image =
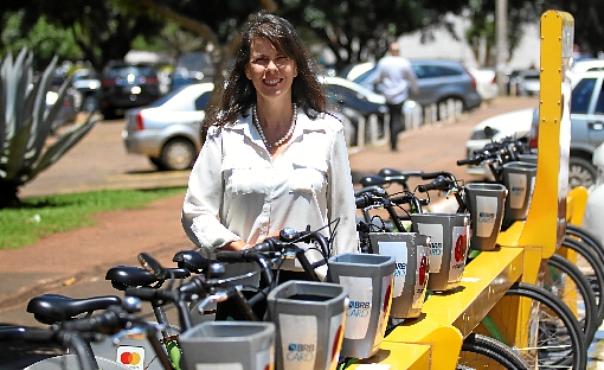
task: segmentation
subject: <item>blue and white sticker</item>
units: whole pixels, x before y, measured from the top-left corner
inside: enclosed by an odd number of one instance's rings
[[[392,294],[394,299],[402,295],[407,273],[407,256],[408,254],[406,242],[396,241],[398,242],[384,241],[379,241],[378,246],[379,254],[382,255],[394,257],[395,259],[394,285]]]
[[[339,276],[339,284],[347,288],[349,301],[347,316],[347,323],[345,333],[345,338],[355,340],[365,338],[370,322],[372,307],[373,288],[372,277],[367,277]]]
[[[523,206],[526,198],[527,192],[527,177],[525,174],[509,173],[509,193],[508,197],[509,203],[509,207],[512,209],[521,209]]]
[[[281,339],[282,363],[284,364],[284,368],[294,370],[302,370],[314,368],[317,350],[318,328],[316,316],[303,315],[279,314],[279,335]]]
[[[497,197],[493,196],[476,196],[477,229],[475,232],[477,236],[483,238],[487,238],[491,236],[495,226],[495,221],[498,210]]]

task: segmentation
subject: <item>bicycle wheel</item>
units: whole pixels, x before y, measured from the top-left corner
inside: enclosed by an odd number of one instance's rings
[[[585,229],[577,226],[567,224],[566,229],[566,234],[565,239],[577,240],[577,239],[583,242],[589,246],[593,248],[593,249],[601,259],[604,264],[604,247],[597,237]]]
[[[463,342],[457,369],[495,369],[524,370],[528,368],[518,353],[511,348],[500,342],[492,338],[483,335],[472,333]]]
[[[517,348],[529,368],[548,369],[567,369],[584,370],[587,360],[587,353],[583,335],[578,323],[568,308],[553,294],[542,288],[524,283],[516,283],[506,292],[502,303],[505,304],[506,297],[518,297],[531,300],[531,313],[528,324],[529,330],[528,347]]]
[[[602,299],[602,293],[604,290],[604,266],[591,248],[582,242],[574,240],[564,240],[560,249],[567,248],[575,252],[577,258],[576,265],[587,279],[591,286],[594,293],[594,297],[597,308],[598,325],[604,317],[604,299]]]
[[[559,255],[554,255],[547,261],[547,265],[544,270],[543,283],[543,288],[551,292],[567,305],[578,321],[583,331],[585,339],[585,343],[590,343],[598,327],[596,305],[594,298],[594,293],[589,283],[576,266],[566,259]]]

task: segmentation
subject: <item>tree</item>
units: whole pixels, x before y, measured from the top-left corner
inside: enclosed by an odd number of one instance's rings
[[[336,2],[325,0],[280,0],[280,13],[288,19],[298,27],[308,27],[332,51],[336,58],[336,69],[340,69],[347,65],[377,58],[385,52],[388,42],[402,34],[426,28],[445,23],[445,16],[449,13],[460,13],[466,4],[467,0],[452,0],[446,1],[428,0],[347,0]]]
[[[22,29],[31,29],[42,15],[50,23],[70,32],[73,39],[81,51],[83,57],[90,62],[97,71],[101,71],[104,66],[111,60],[121,60],[131,48],[132,41],[139,35],[151,36],[157,34],[161,29],[164,23],[141,14],[134,13],[120,1],[116,0],[97,1],[93,0],[64,0],[60,2],[56,2],[41,0],[25,0],[18,4],[27,11],[23,12]],[[14,0],[8,0],[13,4]]]
[[[18,191],[19,187],[30,181],[60,158],[83,137],[94,126],[91,113],[85,123],[75,126],[55,138],[49,146],[47,140],[52,130],[52,125],[63,103],[63,99],[70,81],[66,80],[59,91],[57,100],[47,111],[46,97],[57,61],[55,57],[39,79],[34,80],[33,63],[33,53],[23,48],[14,60],[10,52],[2,60],[0,68],[0,208],[19,204]]]
[[[149,16],[171,21],[179,25],[184,29],[194,33],[210,45],[211,55],[216,72],[214,76],[214,86],[223,86],[227,61],[234,53],[239,44],[239,29],[250,14],[262,8],[275,11],[276,7],[272,0],[260,0],[256,2],[233,0],[211,0],[203,2],[184,2],[176,0],[140,0],[140,4],[144,6]],[[210,103],[215,104],[219,98],[221,89],[216,88]]]
[[[469,2],[466,15],[470,20],[470,25],[465,33],[465,37],[473,52],[476,60],[482,65],[489,66],[493,66],[496,64],[495,55],[496,38],[495,27],[495,0],[473,0]],[[539,7],[534,1],[524,0],[508,0],[508,55],[511,60],[514,51],[518,45],[523,35],[522,29],[526,24],[537,22],[539,17]],[[484,46],[484,58],[481,58],[481,50]]]
[[[35,64],[37,69],[41,69],[49,64],[53,57],[57,55],[61,58],[74,60],[83,58],[82,52],[76,44],[72,34],[68,31],[49,23],[45,16],[40,16],[35,23],[30,27],[24,25],[23,19],[25,10],[18,10],[5,13],[0,21],[0,55],[4,55],[10,52],[15,54],[21,49],[27,47],[36,55]]]
[[[575,42],[580,48],[581,51],[594,57],[600,52],[604,51],[604,47],[602,41],[604,38],[604,1],[600,0],[584,0],[580,1],[560,0],[542,0],[541,11],[549,9],[557,9],[566,11],[573,15],[575,22],[575,34],[574,38]]]

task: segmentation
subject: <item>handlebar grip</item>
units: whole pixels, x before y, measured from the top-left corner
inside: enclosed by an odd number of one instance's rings
[[[387,193],[385,189],[381,187],[376,185],[371,185],[373,186],[368,186],[361,189],[359,191],[355,192],[355,197],[364,196],[362,195],[369,194],[373,194],[379,196],[387,196]]]
[[[404,195],[393,196],[389,198],[390,202],[394,203],[395,204],[409,203],[413,201],[415,198],[414,196],[406,194],[402,194]]]
[[[243,251],[221,251],[216,253],[216,260],[223,262],[240,262],[244,261],[246,256],[245,255]]]
[[[369,206],[371,203],[369,197],[365,195],[360,195],[362,196],[355,197],[355,202],[357,210],[358,209],[362,209]]]
[[[482,160],[481,158],[468,158],[470,159],[465,159],[457,160],[456,162],[458,166],[469,165],[473,165],[478,164],[483,161]]]
[[[262,242],[256,244],[252,249],[258,252],[274,252],[275,250],[275,242],[273,238],[270,238],[266,239]]]
[[[439,171],[435,172],[423,173],[421,177],[424,180],[428,180],[437,178],[438,176],[442,176],[447,173],[442,171]]]

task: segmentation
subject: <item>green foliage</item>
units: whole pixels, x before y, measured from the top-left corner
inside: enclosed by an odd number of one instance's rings
[[[0,54],[3,55],[9,52],[16,53],[21,49],[28,48],[36,55],[36,67],[42,68],[50,63],[50,62],[55,55],[62,59],[69,59],[74,60],[81,59],[83,55],[74,38],[71,32],[48,22],[45,16],[40,16],[32,26],[25,27],[23,23],[24,10],[14,12],[10,12],[4,15],[4,27],[0,33]]]
[[[104,66],[111,60],[122,60],[125,55],[131,48],[132,41],[140,35],[147,35],[151,36],[158,33],[161,28],[162,23],[134,10],[132,5],[126,6],[127,1],[109,0],[104,1],[90,0],[63,0],[59,3],[53,1],[39,0],[23,0],[20,10],[24,10],[21,25],[22,32],[33,28],[42,16],[48,24],[70,35],[69,38],[77,45],[82,57],[91,63],[97,71],[101,71]]]
[[[132,190],[102,191],[31,198],[25,199],[20,208],[7,208],[0,210],[0,249],[11,249],[33,244],[42,237],[58,232],[62,232],[93,224],[93,215],[99,212],[126,209],[140,208],[157,199],[183,193],[184,188],[168,188],[170,189],[146,190]]]
[[[16,203],[18,188],[32,179],[55,162],[81,139],[94,125],[91,113],[85,123],[74,127],[57,137],[52,144],[47,145],[52,126],[62,105],[67,88],[71,81],[67,79],[58,91],[58,98],[54,105],[47,110],[46,103],[46,95],[49,89],[57,58],[55,58],[38,79],[34,80],[33,64],[33,53],[23,48],[14,61],[12,54],[8,53],[2,61],[0,68],[0,207]]]
[[[467,1],[465,0],[451,0],[446,2],[434,0],[348,0],[336,2],[325,0],[281,0],[279,12],[298,27],[308,27],[331,49],[337,58],[336,70],[349,64],[378,58],[385,52],[388,42],[402,34],[418,30],[430,26],[444,22],[444,18],[447,13],[460,13]]]

